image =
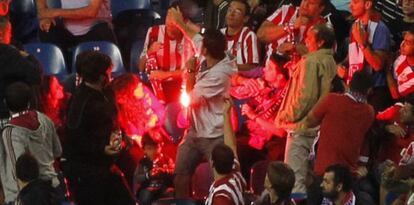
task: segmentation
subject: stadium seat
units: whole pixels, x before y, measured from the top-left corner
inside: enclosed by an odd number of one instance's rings
[[[192,186],[191,184],[192,190],[192,198],[197,200],[201,200],[205,199],[208,195],[209,193],[209,189],[211,185],[214,181],[213,172],[208,162],[203,162],[205,163],[202,163],[196,168],[195,172],[192,177]]]
[[[151,1],[149,0],[111,0],[111,8],[112,16],[117,16],[120,12],[128,10],[145,9],[151,9]]]
[[[136,40],[132,45],[132,46],[130,54],[130,71],[134,73],[139,73],[139,70],[138,65],[140,56],[143,49],[144,44],[145,40],[146,39],[138,39],[140,40]]]
[[[22,14],[22,13],[26,14],[29,13],[36,14],[36,6],[34,0],[19,0],[17,1],[11,1],[10,8],[11,12]]]
[[[61,1],[59,0],[47,0],[47,4],[48,8],[61,8]]]
[[[250,183],[250,189],[252,193],[256,195],[260,195],[263,192],[264,188],[264,182],[267,171],[267,167],[269,163],[269,161],[263,160],[261,161],[259,161],[254,164],[253,165],[250,171],[250,180],[249,185]]]
[[[110,42],[102,41],[92,41],[90,42],[86,42],[78,44],[74,49],[73,53],[72,68],[72,73],[76,73],[76,56],[81,53],[85,51],[91,50],[101,52],[107,55],[111,58],[113,66],[112,71],[112,73],[115,77],[120,75],[121,74],[125,73],[123,62],[119,48],[114,44]]]
[[[47,43],[32,43],[28,44],[24,44],[24,48],[27,52],[31,54],[39,61],[42,66],[43,71],[44,75],[55,75],[62,82],[68,73],[66,69],[65,59],[64,58],[61,50],[56,45]]]

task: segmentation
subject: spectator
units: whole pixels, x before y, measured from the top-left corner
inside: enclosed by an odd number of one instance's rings
[[[214,176],[214,181],[210,188],[208,196],[205,205],[218,205],[222,204],[231,205],[231,204],[238,205],[243,205],[244,203],[243,194],[246,186],[246,182],[240,172],[240,166],[237,155],[237,147],[235,135],[234,135],[230,118],[231,116],[231,109],[232,105],[228,99],[225,99],[224,109],[223,113],[224,119],[224,144],[219,144],[214,147],[212,151],[210,160],[212,165]]]
[[[261,205],[269,204],[278,205],[293,205],[295,204],[290,197],[295,181],[295,176],[293,171],[288,165],[281,162],[270,162],[270,163],[267,169],[267,173],[265,179],[264,184],[266,191],[264,191],[260,200],[255,202],[254,204]]]
[[[368,100],[374,107],[375,111],[385,109],[391,101],[391,99],[386,82],[385,71],[387,55],[390,49],[390,33],[386,25],[379,19],[379,15],[373,9],[373,0],[352,0],[350,4],[351,13],[356,19],[352,26],[350,41],[348,48],[348,68],[341,66],[338,69],[338,75],[345,80],[348,85],[355,72],[359,70],[364,70],[372,74],[374,81],[374,89]]]
[[[237,69],[235,60],[226,55],[225,51],[226,41],[225,36],[219,31],[207,30],[202,41],[201,53],[205,59],[196,69],[195,64],[195,57],[188,62],[188,67],[187,88],[189,92],[191,111],[191,124],[185,139],[180,145],[178,149],[175,172],[176,176],[174,181],[176,190],[176,197],[183,198],[189,197],[189,185],[191,176],[200,160],[203,155],[210,159],[212,149],[218,144],[223,144],[223,98],[229,96],[230,79]],[[195,38],[202,38],[199,35]]]
[[[166,192],[167,188],[172,186],[172,180],[173,178],[172,173],[174,169],[174,162],[169,158],[165,155],[159,152],[158,145],[148,134],[144,134],[142,141],[142,145],[144,152],[144,158],[140,160],[138,167],[135,171],[134,178],[134,186],[137,186],[136,191],[136,196],[140,205],[148,205],[152,202],[161,197]]]
[[[394,77],[395,77],[398,84],[398,90],[400,96],[404,97],[414,92],[414,77],[409,74],[413,73],[414,65],[414,25],[404,35],[404,39],[400,46],[400,56],[395,60],[393,68],[394,73]]]
[[[307,129],[306,132],[295,132],[304,121],[306,116],[315,104],[324,96],[329,93],[332,81],[335,76],[336,64],[333,58],[333,52],[332,48],[334,44],[335,38],[334,33],[332,29],[323,24],[318,24],[309,29],[305,40],[309,53],[300,60],[292,74],[288,86],[286,96],[282,102],[281,106],[275,120],[276,127],[285,129],[288,134],[285,152],[285,162],[295,171],[296,182],[293,192],[305,193],[305,178],[307,174],[308,166],[307,160],[311,146],[316,135],[318,129]]]
[[[127,187],[123,182],[122,174],[114,163],[115,156],[122,150],[121,135],[118,125],[115,124],[117,115],[116,111],[116,107],[112,92],[108,86],[109,81],[111,77],[111,60],[107,55],[94,51],[87,51],[82,53],[78,57],[79,67],[83,81],[76,92],[73,96],[69,105],[68,114],[68,121],[66,131],[66,142],[64,152],[64,156],[67,161],[64,165],[64,171],[69,181],[69,185],[73,192],[76,199],[76,203],[80,205],[87,204],[135,204]]]
[[[217,30],[223,28],[225,25],[225,18],[229,5],[229,1],[227,0],[211,0],[213,1],[208,1],[204,20],[203,22],[206,29],[215,29]]]
[[[409,27],[414,26],[414,1],[412,0],[402,0],[402,10],[404,14],[404,18],[403,19],[404,23],[403,25],[404,30]]]
[[[29,109],[29,104],[31,96],[31,90],[28,85],[20,82],[16,82],[8,86],[5,93],[5,100],[10,112],[11,118],[9,122],[2,131],[2,139],[0,149],[0,153],[3,165],[0,170],[0,174],[5,196],[6,203],[15,201],[18,193],[18,187],[16,179],[14,176],[16,163],[17,158],[26,151],[30,151],[39,161],[39,168],[40,178],[44,180],[48,180],[52,181],[52,186],[56,188],[60,184],[57,178],[57,174],[53,166],[54,159],[60,157],[62,150],[61,145],[52,121],[42,113]]]
[[[73,47],[82,42],[91,41],[105,41],[116,42],[114,34],[112,30],[111,17],[111,9],[109,0],[92,0],[88,1],[84,0],[77,1],[65,0],[61,0],[62,8],[48,8],[46,0],[36,0],[37,12],[39,20],[40,32],[39,36],[41,41],[55,44],[62,49],[63,53],[67,53],[69,48]],[[63,19],[60,22],[58,18]]]
[[[190,40],[184,37],[183,33],[179,29],[174,26],[173,18],[170,11],[176,7],[180,7],[182,5],[176,3],[171,6],[167,15],[165,25],[157,25],[149,28],[146,37],[143,50],[140,57],[139,64],[139,70],[149,72],[149,77],[153,85],[154,92],[157,98],[165,102],[178,102],[182,81],[181,79],[182,69],[185,63],[190,57],[195,55],[195,51]],[[160,84],[160,86],[156,86],[156,84]]]
[[[282,53],[292,52],[294,47],[293,44],[298,43],[304,44],[307,32],[312,25],[327,22],[321,15],[326,3],[326,0],[305,0],[307,1],[302,1],[299,7],[295,7],[291,5],[284,5],[276,11],[264,21],[257,32],[258,39],[262,42],[266,44],[266,59],[270,57],[274,53],[278,52],[278,50]],[[304,46],[296,46],[297,50],[302,54],[306,53]]]
[[[352,176],[348,168],[348,167],[337,164],[336,165],[332,165],[326,168],[321,185],[323,192],[324,198],[321,205],[341,205],[356,204],[356,198],[352,190]]]
[[[17,159],[16,166],[16,176],[20,189],[21,189],[17,198],[16,205],[57,205],[61,204],[59,200],[58,194],[55,189],[51,186],[50,182],[39,179],[39,165],[37,161],[33,156],[28,153],[24,153]]]
[[[373,107],[367,104],[367,95],[372,87],[372,78],[362,70],[354,74],[354,78],[351,81],[350,90],[343,94],[329,94],[316,105],[309,113],[304,124],[304,128],[313,127],[320,125],[320,132],[314,169],[316,175],[322,176],[325,169],[331,165],[338,163],[345,165],[348,168],[357,176],[359,176],[359,162],[364,141],[365,137],[375,118]],[[366,163],[366,160],[361,163]]]

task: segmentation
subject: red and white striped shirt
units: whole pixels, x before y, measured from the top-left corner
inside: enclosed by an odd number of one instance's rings
[[[235,160],[235,169],[227,176],[216,181],[211,185],[208,196],[206,200],[205,205],[220,205],[225,204],[244,205],[243,193],[247,185],[245,180],[239,170],[239,165],[237,160]]]
[[[243,27],[236,35],[231,36],[227,35],[227,27],[219,30],[226,36],[227,42],[227,49],[232,55],[236,57],[236,64],[259,64],[259,57],[257,37],[255,33],[247,27]]]
[[[414,68],[408,64],[408,62],[406,58],[406,56],[401,55],[395,60],[394,65],[394,74],[396,77],[398,84],[398,89],[399,93],[403,96],[406,96],[414,92]]]
[[[292,5],[283,5],[265,20],[271,22],[276,25],[282,25],[286,23],[290,23],[294,24],[298,16],[299,7],[295,7]],[[325,23],[328,21],[321,16],[315,21],[313,21],[314,23],[301,28],[300,30],[296,31],[295,30],[296,42],[304,42],[306,35],[308,29],[315,24],[320,23]],[[273,53],[277,52],[277,47],[287,41],[288,34],[284,36],[271,43],[266,46],[266,58],[269,58],[272,54]],[[329,16],[326,17],[329,18]]]
[[[143,49],[140,58],[144,57],[150,47],[154,42],[158,42],[162,44],[161,48],[156,52],[157,60],[158,65],[161,70],[170,71],[180,70],[185,64],[189,58],[195,55],[195,53],[192,42],[184,37],[179,41],[171,39],[166,32],[165,25],[156,25],[148,29]]]

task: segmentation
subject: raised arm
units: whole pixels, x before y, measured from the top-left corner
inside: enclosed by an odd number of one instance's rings
[[[237,143],[235,135],[232,127],[231,118],[231,112],[232,104],[230,100],[231,99],[226,99],[225,98],[223,115],[224,119],[224,144],[230,147],[232,150],[236,158],[237,159],[238,159],[237,150]]]

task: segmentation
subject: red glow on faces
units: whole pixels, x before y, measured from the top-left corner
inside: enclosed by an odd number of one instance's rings
[[[121,128],[125,131],[128,136],[140,136],[144,133],[155,127],[162,125],[164,118],[164,107],[155,97],[140,81],[134,74],[126,74],[117,78],[111,83],[115,93],[115,97],[118,109],[118,122]]]

